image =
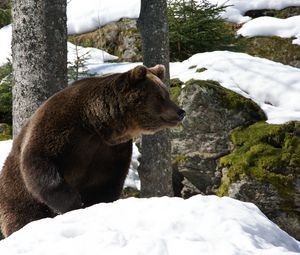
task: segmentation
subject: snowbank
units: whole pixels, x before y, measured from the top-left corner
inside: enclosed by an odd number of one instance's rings
[[[0,242],[0,253],[12,255],[48,255],[53,254],[60,255],[127,254],[133,255],[137,254],[142,255],[180,255],[184,254],[193,255],[203,254],[208,255],[220,254],[225,255],[242,254],[253,255],[285,255],[300,254],[300,243],[291,237],[266,218],[254,204],[240,202],[229,198],[219,198],[215,196],[196,196],[186,200],[175,198],[127,199],[105,204],[99,204],[83,210],[73,211],[52,219],[45,219],[31,223],[8,238]]]
[[[293,40],[293,44],[299,44],[300,36],[300,16],[295,16],[286,19],[282,19],[271,17],[260,17],[252,20],[243,25],[241,29],[238,30],[238,34],[246,37],[263,36],[276,36],[284,38],[298,38]]]
[[[77,47],[73,44],[69,42],[68,43],[68,62],[74,63],[77,57],[77,55],[80,57],[84,56],[86,59],[86,64],[91,66],[95,64],[100,64],[109,61],[117,59],[118,57],[112,55],[102,50],[94,48],[85,47],[77,46]],[[8,59],[11,59],[11,47],[12,29],[12,25],[8,25],[0,29],[0,49],[1,47],[0,56],[0,66],[8,62],[7,58]]]
[[[236,53],[225,51],[210,52],[196,54],[187,60],[180,63],[175,63],[171,64],[171,78],[180,78],[183,82],[192,79],[214,80],[220,82],[222,86],[234,91],[257,102],[267,115],[269,123],[283,123],[292,120],[300,120],[300,69],[274,62],[266,59],[255,57],[242,53]],[[204,67],[209,70],[198,73],[197,69]]]
[[[84,0],[86,1],[78,0],[73,0],[68,2],[67,9],[67,14],[68,22],[67,20],[68,30],[68,34],[78,34],[87,32],[95,30],[100,27],[110,22],[117,21],[122,18],[138,18],[140,11],[140,0],[126,0],[126,2],[123,0]]]
[[[233,23],[243,23],[248,21],[252,18],[244,15],[247,11],[251,10],[255,10],[272,9],[279,10],[283,9],[287,7],[293,6],[295,7],[300,6],[299,0],[207,0],[211,3],[220,6],[227,6],[224,13],[222,17]],[[202,0],[197,0],[200,2]]]

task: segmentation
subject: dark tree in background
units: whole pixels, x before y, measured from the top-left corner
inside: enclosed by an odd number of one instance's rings
[[[33,0],[14,0],[12,12],[13,22],[12,49],[14,82],[13,89],[13,132],[15,136],[26,121],[43,102],[53,94],[67,85],[67,36],[66,13],[66,0],[45,0],[41,1]]]
[[[171,153],[171,145],[168,131],[164,130],[154,135],[142,137],[142,156],[140,166],[138,170],[141,181],[141,192],[143,197],[173,195],[172,180]],[[167,72],[167,76],[164,82],[168,85],[169,79],[169,46],[168,33],[167,10],[167,0],[142,0],[140,17],[138,21],[138,27],[142,37],[143,59],[143,64],[149,67],[159,64],[165,65]]]

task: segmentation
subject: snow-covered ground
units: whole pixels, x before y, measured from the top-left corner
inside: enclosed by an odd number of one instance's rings
[[[68,28],[68,34],[78,34],[86,32],[92,31],[110,22],[117,21],[121,18],[138,18],[140,11],[140,0],[126,0],[126,2],[123,0],[84,0],[86,1],[78,0],[72,0],[68,2],[67,8]]]
[[[251,20],[245,24],[239,29],[237,33],[241,35],[246,37],[263,36],[276,36],[284,38],[296,38],[292,42],[300,45],[300,16],[295,16],[286,19],[282,19],[271,17],[261,17]]]
[[[52,219],[45,219],[31,223],[8,238],[0,242],[0,253],[7,255],[89,255],[96,255],[100,254],[111,255],[121,254],[128,255],[181,255],[185,254],[190,255],[295,255],[300,253],[300,243],[288,235],[265,217],[254,204],[241,202],[228,198],[219,198],[215,196],[202,196],[198,195],[187,200],[176,198],[126,199],[107,204],[99,204],[86,209],[70,212]]]

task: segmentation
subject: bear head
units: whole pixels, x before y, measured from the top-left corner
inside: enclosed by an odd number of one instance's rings
[[[132,132],[139,134],[152,134],[162,129],[174,127],[182,121],[185,115],[185,111],[175,104],[170,98],[168,89],[163,82],[165,75],[165,67],[162,65],[157,65],[149,69],[141,64],[128,72],[129,77],[129,81],[126,86],[129,87],[129,92],[125,98],[129,111],[131,114],[130,118],[133,120],[133,125]]]

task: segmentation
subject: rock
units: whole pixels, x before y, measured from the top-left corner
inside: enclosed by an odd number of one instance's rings
[[[254,19],[259,17],[266,16],[274,17],[284,19],[295,16],[300,15],[300,7],[288,7],[281,10],[270,9],[252,10],[245,12],[245,16],[249,16]]]
[[[0,8],[3,9],[9,9],[11,6],[11,0],[0,0]]]
[[[71,36],[69,38],[70,41],[75,44],[86,47],[93,47],[101,49],[111,54],[119,57],[119,61],[130,61],[134,62],[142,60],[141,49],[141,38],[136,26],[136,20],[126,19],[126,18],[119,21],[110,23],[104,26],[93,32],[86,33],[81,35]]]
[[[12,139],[12,127],[9,125],[5,123],[0,123],[0,141],[5,140]]]
[[[273,61],[278,62],[300,68],[300,46],[296,44],[292,44],[293,39],[287,38],[283,38],[272,36],[274,37],[259,37],[247,38],[247,42],[246,53],[247,53],[253,56],[265,58],[269,59]]]
[[[259,37],[247,38],[245,41],[246,46],[244,50],[250,55],[269,59],[273,61],[278,62],[300,68],[300,46],[292,43],[293,39],[287,38],[282,38],[274,36],[270,37]],[[245,15],[250,17],[255,18],[263,16],[269,16],[284,19],[295,16],[300,15],[300,7],[289,7],[282,10],[251,10],[246,12]]]
[[[186,197],[193,193],[211,194],[215,194],[220,184],[222,175],[220,171],[217,167],[219,158],[229,153],[232,148],[232,144],[228,137],[230,132],[237,127],[251,124],[266,118],[264,113],[254,102],[220,86],[217,82],[211,81],[207,81],[191,80],[185,84],[185,87],[181,90],[177,84],[171,88],[173,96],[180,94],[177,100],[187,113],[186,117],[183,122],[182,126],[172,131],[172,151],[174,166],[176,169],[190,184],[184,186],[179,195]],[[192,184],[195,188],[191,189]]]
[[[300,145],[300,122],[292,122],[281,125],[268,124],[264,122],[258,122],[248,127],[238,128],[231,133],[231,140],[234,146],[234,150],[229,154],[221,158],[219,166],[223,175],[221,185],[219,189],[219,195],[226,195],[240,200],[254,203],[274,222],[291,235],[300,241]]]
[[[254,102],[222,87],[217,82],[193,80],[183,84],[178,80],[171,80],[171,95],[185,110],[187,114],[181,126],[173,130],[171,134],[172,140],[172,149],[174,180],[174,194],[186,198],[198,194],[217,194],[221,196],[227,196],[247,202],[251,202],[257,205],[269,219],[276,223],[289,234],[300,240],[300,122],[291,122],[281,125],[269,124],[265,122],[266,116]]]

